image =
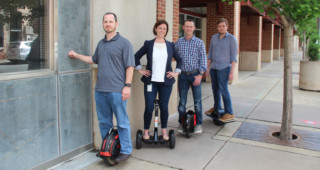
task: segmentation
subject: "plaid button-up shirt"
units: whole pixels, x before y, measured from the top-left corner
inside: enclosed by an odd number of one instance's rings
[[[207,64],[205,46],[202,40],[194,36],[188,41],[184,38],[186,37],[182,37],[176,42],[175,47],[179,54],[182,59],[182,65],[181,70],[184,71],[188,72],[192,71],[196,69],[200,72],[205,72],[206,70]]]

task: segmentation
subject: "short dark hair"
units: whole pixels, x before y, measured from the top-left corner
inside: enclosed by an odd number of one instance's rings
[[[185,25],[186,22],[193,22],[193,23],[195,27],[195,21],[191,19],[187,19],[185,20],[183,25]]]
[[[157,34],[155,30],[159,25],[164,24],[168,27],[167,28],[165,36],[166,36],[169,30],[169,27],[167,21],[163,20],[160,20],[156,22],[153,28],[153,31],[154,35],[158,35]]]
[[[115,20],[115,22],[117,22],[117,18],[116,14],[115,14],[111,12],[108,12],[104,14],[102,20],[103,22],[104,20],[104,16],[107,15],[113,15]]]
[[[225,22],[225,23],[228,27],[228,21],[224,18],[219,18],[217,22],[217,26],[218,25],[223,22]]]

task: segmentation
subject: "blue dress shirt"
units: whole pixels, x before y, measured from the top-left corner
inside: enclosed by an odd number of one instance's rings
[[[237,62],[237,58],[238,44],[236,39],[234,36],[227,32],[225,36],[221,39],[219,38],[220,34],[219,33],[212,36],[211,42],[210,43],[210,47],[208,57],[209,60],[211,60],[211,69],[221,70],[225,68],[230,66],[232,62]]]

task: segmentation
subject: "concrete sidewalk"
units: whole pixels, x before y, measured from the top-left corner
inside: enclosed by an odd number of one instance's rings
[[[239,79],[234,85],[229,85],[233,104],[234,113],[237,118],[236,122],[228,124],[222,127],[213,124],[212,119],[203,114],[203,133],[187,138],[182,134],[178,134],[176,130],[178,125],[177,120],[179,115],[175,114],[169,118],[168,129],[175,129],[176,133],[176,147],[172,150],[166,145],[143,145],[140,151],[134,148],[132,156],[129,160],[114,167],[107,167],[101,159],[95,157],[95,152],[91,151],[83,154],[71,160],[50,169],[58,170],[81,169],[88,170],[111,169],[191,169],[199,170],[201,169],[226,170],[271,170],[292,170],[319,169],[320,165],[320,92],[314,92],[299,90],[298,86],[299,80],[299,63],[302,53],[298,52],[293,55],[293,122],[294,132],[299,138],[293,141],[282,141],[276,138],[272,137],[272,133],[279,131],[282,114],[283,70],[283,59],[269,64],[263,64],[260,72],[240,72]],[[203,107],[203,113],[213,105],[213,98],[210,83],[203,83],[202,87]],[[188,97],[188,108],[193,110],[193,102],[191,90]]]

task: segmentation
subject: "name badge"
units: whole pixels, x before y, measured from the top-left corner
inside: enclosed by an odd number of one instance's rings
[[[152,92],[152,84],[148,84],[150,85],[147,85],[147,92]]]

